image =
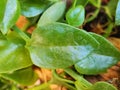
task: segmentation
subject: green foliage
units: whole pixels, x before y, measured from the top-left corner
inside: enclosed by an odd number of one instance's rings
[[[6,73],[1,74],[2,77],[15,82],[19,84],[26,85],[31,85],[35,83],[38,78],[36,74],[33,70],[32,67],[28,67],[28,68],[23,69],[15,71],[16,72]]]
[[[59,23],[52,23],[54,24],[49,24],[39,27],[34,31],[32,35],[31,46],[29,48],[30,53],[32,60],[34,64],[40,67],[49,68],[55,68],[53,69],[59,68],[63,68],[68,67],[74,64],[85,57],[89,54],[96,48],[98,47],[98,44],[96,40],[90,35],[86,32],[65,24]]]
[[[2,13],[3,14],[4,11],[4,17],[3,18],[1,23],[0,24],[0,28],[2,33],[5,34],[8,32],[9,28],[11,28],[16,22],[19,17],[20,13],[20,6],[17,0],[7,0],[6,4],[5,5],[3,1],[3,7],[6,7],[4,8],[6,9],[2,8],[5,10],[3,11],[2,12],[1,14],[0,12],[0,17]]]
[[[101,5],[101,0],[89,0],[90,5],[91,4],[96,8],[94,12],[91,13],[93,13],[90,17],[86,19],[86,23],[90,22],[96,18],[100,11]]]
[[[62,1],[57,2],[47,9],[42,15],[37,25],[39,26],[37,27],[48,24],[52,22],[58,21],[63,15],[66,8],[66,2],[64,0]]]
[[[109,84],[105,82],[98,82],[94,84],[90,87],[83,87],[79,81],[76,81],[75,84],[77,88],[77,90],[118,90],[110,84]]]
[[[21,88],[15,84],[5,79],[1,78],[0,79],[0,90],[22,90],[22,88]]]
[[[78,6],[70,8],[71,9],[67,12],[66,17],[66,19],[68,23],[69,24],[73,26],[76,26],[77,27],[83,24],[85,17],[85,12],[84,7],[80,5],[81,6]]]
[[[50,88],[50,84],[49,83],[46,83],[39,85],[29,89],[27,90],[52,90]]]
[[[9,34],[7,38],[5,38],[1,33],[0,36],[0,58],[1,56],[0,61],[0,73],[5,73],[10,72],[23,68],[27,67],[32,65],[31,59],[30,59],[28,51],[26,50],[24,46],[25,42],[21,39],[20,39],[15,36],[13,35],[15,34]]]
[[[120,57],[120,52],[109,42],[104,38],[101,36],[91,33],[91,34],[100,44],[99,48],[94,51],[85,58],[81,60],[81,61],[76,64],[75,65],[76,70],[79,72],[83,74],[85,74],[89,75],[89,74],[93,75],[94,74],[98,74],[106,71],[108,68],[117,63]],[[112,50],[112,54],[111,52]]]
[[[81,84],[81,82],[77,81],[75,81],[75,85],[77,89],[78,90],[87,90],[87,87]]]
[[[99,82],[92,84],[83,78],[82,74],[90,75],[99,74],[106,71],[109,68],[119,62],[120,55],[120,51],[117,50],[113,45],[100,35],[89,33],[82,29],[76,28],[77,27],[82,26],[85,21],[89,22],[95,19],[100,11],[101,7],[101,0],[74,0],[69,8],[67,4],[67,0],[0,0],[0,10],[1,8],[0,15],[0,77],[14,82],[15,83],[23,85],[28,86],[35,83],[38,78],[36,74],[32,68],[32,65],[37,66],[40,68],[46,68],[55,70],[59,68],[64,70],[64,73],[58,75],[57,73],[53,72],[53,77],[51,81],[40,86],[34,87],[30,90],[49,89],[49,85],[53,82],[67,87],[72,90],[117,90],[113,86],[107,83],[103,82]],[[17,20],[21,14],[28,18],[32,17],[34,23],[30,23],[28,26],[35,24],[36,28],[29,37],[26,33],[20,30],[15,24]],[[115,0],[111,0],[105,8],[106,10],[106,14],[111,18],[111,22],[115,17],[115,25],[119,25],[120,21],[119,14],[120,10],[120,0],[117,3],[117,0],[115,2],[112,6],[113,1]],[[95,7],[94,15],[87,19],[85,19],[85,7],[89,3]],[[74,80],[67,80],[66,74],[70,75]],[[15,85],[9,86],[11,90],[17,90]],[[111,23],[108,28],[113,28],[114,22]],[[5,86],[0,82],[1,87]],[[114,14],[116,10],[116,15]],[[117,4],[117,9],[116,7]]]
[[[96,83],[91,87],[88,89],[86,90],[118,90],[110,84],[109,84],[105,82],[98,82]]]
[[[85,7],[87,4],[89,0],[77,0],[76,4],[79,5],[81,5]]]
[[[101,0],[90,0],[88,1],[96,7],[99,8],[101,4]]]
[[[118,3],[116,11],[115,23],[116,25],[120,25],[120,0],[118,0]]]
[[[38,15],[42,13],[50,4],[48,1],[40,0],[18,0],[20,1],[21,11],[22,15],[26,16],[27,17],[33,17]]]
[[[1,23],[4,16],[5,7],[6,3],[6,0],[1,0],[0,3],[0,10],[1,8],[0,15],[0,23]]]
[[[111,16],[115,16],[116,9],[118,1],[119,0],[110,0],[110,1],[107,6],[108,9],[111,15]]]

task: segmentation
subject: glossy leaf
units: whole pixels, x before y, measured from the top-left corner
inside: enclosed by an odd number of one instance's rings
[[[0,25],[1,32],[4,34],[6,34],[8,32],[9,28],[11,28],[16,22],[19,17],[20,13],[20,6],[17,0],[7,0],[5,8],[4,15],[3,19]]]
[[[25,46],[24,48],[25,42],[21,39],[20,39],[15,36],[13,35],[15,34],[10,34],[10,35],[6,37],[8,38],[7,40],[4,36],[3,37],[1,33],[0,35],[0,73],[3,73],[12,72],[19,69],[27,67],[32,65],[32,63],[28,52],[25,48]]]
[[[118,3],[116,11],[115,22],[116,25],[120,25],[120,0],[118,0]]]
[[[73,26],[76,26],[77,27],[83,24],[85,17],[85,11],[83,6],[77,6],[75,7],[74,7],[70,9],[69,10],[66,15],[66,19],[68,23],[69,24]]]
[[[20,2],[21,7],[21,11],[22,15],[23,15],[27,17],[33,17],[38,15],[42,13],[50,4],[50,2],[49,2],[45,0],[46,1],[42,0],[19,0]]]
[[[38,23],[38,26],[40,26],[48,24],[59,20],[63,15],[66,8],[66,2],[63,0],[64,1],[60,1],[54,4],[45,11],[41,17]]]
[[[40,67],[49,68],[65,68],[70,66],[74,64],[80,60],[85,57],[89,54],[95,49],[98,47],[98,42],[90,35],[86,32],[82,30],[78,29],[68,25],[60,23],[54,23],[50,24],[43,26],[40,27],[35,30],[32,35],[31,46],[27,48],[29,49],[32,60],[32,62],[36,65]]]
[[[108,83],[104,82],[98,82],[96,83],[91,87],[88,89],[86,90],[117,90],[115,87]]]
[[[6,4],[6,0],[1,0],[0,3],[0,24],[2,22],[4,15],[5,8]]]
[[[94,74],[98,74],[104,72],[110,67],[114,65],[119,61],[120,57],[120,51],[119,51],[109,42],[103,37],[102,36],[91,33],[92,36],[100,43],[100,47],[94,51],[92,52],[94,53],[92,53],[82,60],[76,64],[75,65],[76,70],[81,73],[84,74],[92,74],[90,75]]]
[[[19,84],[26,85],[31,85],[35,83],[37,81],[38,77],[36,73],[35,73],[31,67],[30,67],[28,68],[27,68],[15,71],[15,72],[4,74],[6,73],[2,74],[1,73],[1,77],[2,77],[9,80],[13,81]]]

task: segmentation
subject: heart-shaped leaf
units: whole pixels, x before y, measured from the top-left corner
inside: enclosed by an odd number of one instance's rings
[[[116,11],[115,22],[116,25],[120,25],[120,0],[118,0],[118,3]]]
[[[30,52],[31,57],[34,64],[40,67],[49,68],[65,68],[70,66],[74,64],[84,58],[89,54],[95,49],[98,47],[98,42],[89,34],[83,30],[78,29],[68,25],[60,23],[53,23],[43,26],[39,27],[34,31],[32,35],[31,46],[29,47],[28,48]]]
[[[10,39],[8,41],[1,33],[0,35],[0,73],[3,73],[12,72],[19,69],[27,67],[32,65],[32,63],[28,52],[26,48],[25,50],[24,44],[25,46],[25,42],[21,39],[20,39],[15,36],[14,35],[16,34],[11,34],[8,36],[6,37]],[[12,39],[13,37],[15,39]],[[12,35],[12,38],[11,37]]]
[[[45,0],[19,0],[20,2],[21,7],[21,11],[22,15],[26,16],[27,17],[33,17],[38,15],[42,13],[51,3]]]
[[[1,32],[4,34],[6,34],[8,32],[9,28],[11,28],[16,22],[19,17],[20,13],[20,6],[18,2],[18,0],[7,0],[4,12],[4,16],[0,25]]]
[[[100,47],[94,51],[89,55],[85,58],[81,60],[81,61],[76,64],[75,65],[76,70],[81,73],[84,74],[98,74],[104,72],[110,67],[114,65],[119,61],[120,57],[120,51],[119,51],[109,42],[103,37],[99,35],[91,33],[92,36],[100,43]]]
[[[13,81],[19,84],[26,85],[31,85],[35,83],[38,78],[37,74],[33,71],[31,67],[27,68],[15,71],[15,72],[4,74],[6,73],[2,74],[1,73],[1,77],[2,77],[9,80]]]
[[[38,23],[38,28],[40,26],[54,22],[60,19],[63,15],[66,8],[66,2],[63,0],[61,1],[60,1],[54,4],[45,11],[41,17]]]

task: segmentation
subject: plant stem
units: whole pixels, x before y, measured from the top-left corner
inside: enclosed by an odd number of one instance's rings
[[[69,68],[65,68],[67,69],[64,69],[66,73],[67,73],[77,81],[81,82],[83,84],[88,87],[92,86],[92,84],[86,80],[81,76],[79,75],[71,69]]]
[[[98,0],[98,8],[102,7],[101,6],[101,0]]]
[[[65,82],[62,83],[64,87],[65,86],[67,88],[69,89],[67,90],[75,90],[77,89],[73,86]]]
[[[74,82],[70,80],[65,79],[61,77],[57,74],[55,70],[52,71],[54,77],[59,80],[65,82],[72,84],[74,84]]]
[[[72,85],[74,85],[74,81],[69,80],[61,78],[56,72],[54,69],[52,72],[53,76],[51,82],[51,83],[61,85],[66,87],[70,90],[76,90],[76,88]]]
[[[29,42],[30,41],[30,37],[29,37],[22,31],[21,31],[15,24],[12,28],[15,32],[19,34],[26,42]]]
[[[105,34],[103,35],[105,38],[109,37],[111,33],[114,26],[112,22],[110,22],[110,23],[106,30],[105,29]]]
[[[51,83],[54,84],[55,84],[66,87],[67,88],[70,90],[76,90],[76,89],[73,85],[72,83],[72,85],[62,81],[58,80],[57,79],[53,77]]]
[[[77,0],[74,0],[73,6],[72,7],[74,8],[76,6]]]
[[[85,23],[89,23],[90,22],[96,18],[100,10],[98,7],[94,12],[94,14],[93,12],[91,17],[90,15],[90,17],[86,19]]]

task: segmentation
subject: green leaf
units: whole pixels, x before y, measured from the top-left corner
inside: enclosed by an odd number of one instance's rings
[[[28,89],[29,90],[51,90],[50,85],[49,83],[44,83],[42,84]]]
[[[38,23],[38,27],[44,25],[57,21],[62,17],[66,8],[66,4],[65,0],[61,0],[63,1],[60,1],[54,4],[45,11],[41,17]]]
[[[31,85],[35,83],[38,78],[37,74],[35,73],[31,67],[30,67],[28,68],[27,68],[15,71],[15,72],[5,74],[7,73],[5,73],[1,74],[2,77],[9,80],[13,81],[19,84],[26,85]]]
[[[87,4],[89,0],[77,0],[77,5],[87,6],[85,5]]]
[[[86,90],[117,90],[114,86],[108,83],[104,82],[100,81],[102,82],[99,82],[95,83],[92,87],[88,87],[90,88]]]
[[[115,16],[115,14],[117,6],[118,0],[110,0],[108,3],[107,7],[106,7],[111,15],[111,16]]]
[[[118,1],[119,0],[110,0],[107,5],[103,7],[105,10],[105,12],[112,21],[115,15],[116,9]]]
[[[115,22],[116,25],[120,25],[120,0],[118,2],[118,3],[116,11]]]
[[[89,2],[95,6],[95,7],[100,8],[101,4],[101,0],[89,0]]]
[[[51,3],[47,1],[41,0],[19,0],[20,2],[21,7],[21,11],[22,15],[23,15],[27,17],[33,17],[38,15],[42,13]]]
[[[84,83],[83,85],[83,83],[79,81],[75,81],[75,85],[77,89],[78,90],[117,90],[114,86],[106,82],[101,81],[96,83],[89,87],[87,85],[86,87]]]
[[[98,74],[104,72],[110,67],[114,65],[119,61],[120,57],[120,51],[119,51],[109,42],[103,37],[99,35],[91,33],[92,36],[100,43],[100,47],[92,52],[92,53],[85,58],[81,60],[81,61],[76,64],[75,65],[76,70],[80,73],[85,74],[90,74],[90,75],[94,74]]]
[[[5,6],[6,4],[6,0],[1,0],[0,3],[0,24],[2,22],[4,15]]]
[[[24,47],[25,43],[23,40],[15,36],[15,34],[11,34],[7,36],[7,40],[1,33],[0,36],[0,73],[3,73],[12,72],[19,69],[27,67],[32,65],[32,63],[28,52],[26,48]]]
[[[10,28],[14,25],[19,17],[20,13],[20,6],[17,0],[7,0],[5,8],[4,15],[2,22],[0,24],[0,28],[2,33],[5,34],[7,33]]]
[[[66,19],[68,23],[69,24],[73,26],[76,26],[77,27],[83,24],[85,17],[85,11],[84,7],[80,5],[80,6],[73,7],[70,9],[69,10],[66,15]]]
[[[49,68],[54,68],[52,69],[59,68],[65,68],[70,66],[74,64],[80,60],[85,57],[89,54],[95,49],[98,47],[98,43],[91,35],[84,31],[73,27],[65,24],[59,23],[54,23],[39,27],[34,31],[32,35],[31,46],[27,48],[29,49],[32,60],[32,62],[36,65],[40,67]]]

